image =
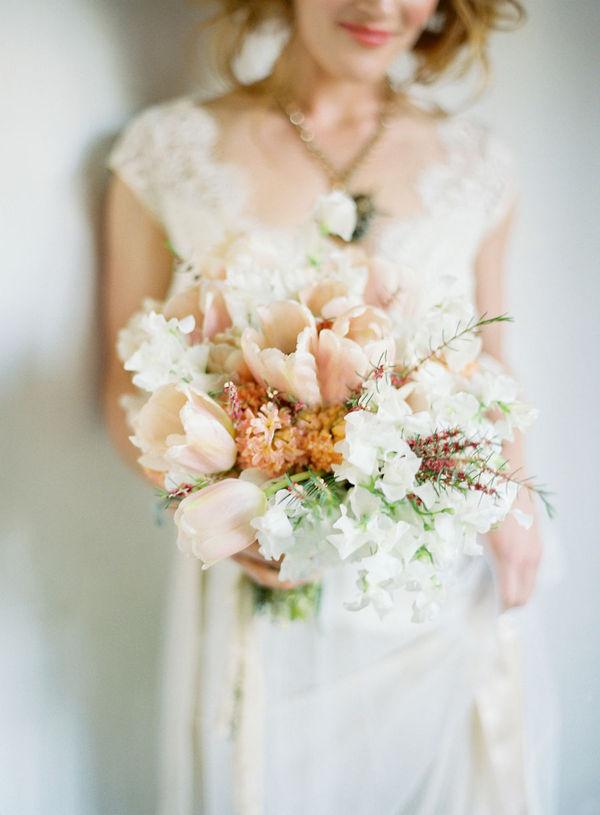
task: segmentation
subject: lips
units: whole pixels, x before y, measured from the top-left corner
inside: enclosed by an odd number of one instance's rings
[[[347,22],[343,22],[339,25],[351,35],[355,40],[364,45],[374,47],[381,46],[387,44],[393,36],[393,32],[386,30],[364,25]]]

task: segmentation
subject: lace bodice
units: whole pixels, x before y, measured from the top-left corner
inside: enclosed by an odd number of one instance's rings
[[[299,229],[273,227],[254,218],[248,207],[250,179],[243,167],[217,160],[214,149],[219,135],[218,125],[213,115],[192,96],[183,96],[147,108],[131,120],[118,139],[109,156],[108,166],[119,174],[163,227],[177,253],[185,259],[200,257],[226,236],[247,228],[277,243],[292,265],[301,250]],[[472,297],[474,288],[473,265],[481,241],[507,211],[515,193],[511,157],[506,149],[487,129],[464,118],[441,119],[436,125],[444,157],[433,160],[420,171],[414,182],[419,208],[404,218],[388,218],[375,232],[374,252],[415,270],[424,283],[439,275],[453,276],[466,296]]]

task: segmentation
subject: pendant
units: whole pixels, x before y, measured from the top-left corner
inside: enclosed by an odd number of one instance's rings
[[[370,194],[362,194],[358,193],[351,196],[355,203],[357,212],[357,219],[355,229],[349,241],[354,242],[359,240],[368,232],[373,218],[376,213],[375,205]]]

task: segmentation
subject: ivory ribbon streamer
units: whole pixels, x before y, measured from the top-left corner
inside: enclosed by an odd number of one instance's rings
[[[500,615],[496,624],[496,636],[493,641],[493,651],[486,663],[485,675],[474,700],[482,739],[482,748],[488,764],[489,781],[494,784],[498,813],[510,813],[514,815],[534,815],[525,777],[523,705],[518,632],[513,621],[505,615]]]
[[[219,718],[219,725],[226,728],[234,742],[234,801],[237,815],[263,815],[263,758],[264,752],[263,737],[265,709],[264,678],[258,631],[259,620],[254,611],[254,600],[252,586],[249,580],[242,576],[237,585],[237,605],[228,680],[225,684],[222,709]]]

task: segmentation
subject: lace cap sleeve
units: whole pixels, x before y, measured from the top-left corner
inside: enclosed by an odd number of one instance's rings
[[[503,141],[485,127],[480,131],[481,179],[486,232],[493,230],[508,213],[516,199],[518,190],[516,167],[514,157],[511,151]]]
[[[157,105],[146,109],[132,118],[118,136],[107,158],[106,166],[123,180],[158,221],[162,223],[160,192],[157,180],[157,152],[156,148],[157,130],[161,119],[162,107]]]

